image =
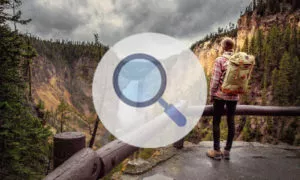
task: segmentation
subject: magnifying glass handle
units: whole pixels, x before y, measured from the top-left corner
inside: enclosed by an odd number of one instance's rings
[[[160,105],[164,107],[164,111],[177,125],[181,127],[185,126],[185,125],[187,121],[185,117],[175,106],[171,104],[170,105],[163,99],[161,98],[157,101],[161,104]]]

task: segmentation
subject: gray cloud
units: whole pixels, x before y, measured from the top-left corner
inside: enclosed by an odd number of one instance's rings
[[[118,1],[123,3],[117,5],[117,13],[121,14],[126,19],[128,32],[138,32],[146,30],[161,33],[167,34],[181,38],[195,35],[201,32],[206,32],[211,31],[215,24],[223,25],[224,23],[228,24],[233,18],[237,18],[240,12],[250,2],[243,0],[232,0],[218,1],[214,0],[208,1],[190,0],[180,1],[168,1],[173,4],[173,8],[167,8],[170,6],[156,3],[157,1],[140,0],[138,4],[132,7],[128,6],[128,2]]]
[[[63,35],[70,35],[77,28],[84,25],[87,21],[89,17],[80,16],[76,11],[76,6],[73,1],[71,4],[65,3],[58,6],[50,6],[47,1],[44,2],[36,0],[30,1],[24,1],[22,6],[23,18],[30,18],[33,20],[29,24],[21,28],[28,30],[32,32],[32,34],[36,34],[42,36],[51,37],[55,38],[56,33],[60,33]],[[83,5],[82,3],[80,4],[77,5]]]
[[[250,0],[160,0],[85,0],[32,0],[23,2],[22,9],[25,18],[32,18],[32,22],[25,26],[19,27],[21,31],[27,31],[43,38],[62,38],[75,40],[88,41],[93,40],[93,33],[98,33],[101,41],[110,45],[127,36],[135,33],[144,32],[157,32],[173,36],[190,43],[192,43],[211,31],[215,31],[218,26],[222,27],[231,22],[236,22],[240,13],[250,2]]]

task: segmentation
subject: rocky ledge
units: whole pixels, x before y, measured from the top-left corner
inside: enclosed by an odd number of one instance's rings
[[[197,144],[192,144],[185,141],[185,146],[181,151],[171,147],[161,149],[161,154],[153,158],[149,159],[147,164],[139,167],[132,166],[116,179],[146,180],[157,179],[163,180],[178,179],[250,179],[298,179],[300,176],[300,147],[290,146],[286,144],[271,145],[254,142],[245,142],[235,141],[231,153],[231,159],[218,161],[210,159],[206,155],[207,150],[212,147],[212,141],[204,141]],[[223,148],[226,142],[222,142],[222,146]]]

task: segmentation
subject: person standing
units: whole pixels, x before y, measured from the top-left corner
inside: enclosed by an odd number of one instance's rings
[[[227,62],[228,60],[233,54],[234,47],[235,45],[233,40],[229,38],[225,38],[221,41],[221,45],[219,49],[221,56],[216,59],[214,65],[212,76],[210,84],[210,99],[213,104],[213,109],[214,113],[213,120],[213,149],[207,150],[207,156],[217,160],[221,160],[222,156],[226,159],[230,159],[230,152],[232,145],[235,132],[234,113],[235,115],[236,106],[239,99],[239,95],[235,94],[225,93],[221,91],[222,82],[223,82],[227,68],[228,63]],[[225,104],[227,109],[227,114],[228,135],[226,145],[223,152],[220,149],[220,124],[222,113],[224,112],[224,108]]]

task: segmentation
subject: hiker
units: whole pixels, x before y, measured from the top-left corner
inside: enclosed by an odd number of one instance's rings
[[[234,115],[237,103],[239,99],[239,94],[228,94],[221,91],[221,87],[227,68],[227,61],[229,57],[233,55],[234,44],[233,40],[229,38],[225,38],[225,39],[221,41],[221,46],[219,49],[220,53],[222,56],[217,58],[215,61],[214,67],[210,84],[210,99],[213,104],[213,109],[214,114],[213,119],[213,149],[207,151],[207,155],[212,158],[219,160],[221,159],[223,154],[225,159],[229,159],[230,151],[235,133]],[[223,152],[220,151],[220,124],[222,113],[224,110],[224,106],[226,103],[227,115],[228,135],[226,145]]]
[[[233,140],[235,133],[235,129],[234,116],[236,108],[237,103],[239,99],[239,94],[242,94],[246,92],[248,88],[248,84],[253,68],[255,64],[255,57],[244,52],[240,52],[233,54],[233,50],[235,45],[233,40],[229,38],[225,38],[221,41],[220,52],[222,56],[217,58],[215,62],[210,85],[210,99],[213,104],[213,137],[214,145],[213,149],[208,151],[207,154],[210,157],[219,160],[223,157],[229,161],[230,155],[230,150],[232,146]],[[226,113],[227,117],[228,133],[226,145],[223,152],[220,151],[220,123],[222,114],[224,110],[225,104],[227,109]]]

